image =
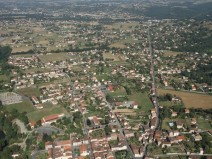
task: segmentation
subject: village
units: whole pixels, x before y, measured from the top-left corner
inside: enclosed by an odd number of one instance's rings
[[[4,67],[0,67],[0,91],[1,111],[17,115],[12,122],[19,129],[20,139],[16,142],[11,140],[10,145],[17,145],[21,147],[20,151],[12,152],[13,158],[22,158],[24,153],[34,159],[40,158],[57,159],[115,159],[166,158],[170,157],[191,159],[206,156],[211,156],[212,151],[211,146],[212,135],[211,108],[212,100],[211,96],[212,86],[211,80],[206,74],[210,74],[211,54],[204,52],[179,50],[188,44],[182,35],[191,33],[207,35],[196,31],[196,26],[204,29],[203,24],[209,25],[206,21],[199,23],[194,20],[174,20],[170,19],[154,20],[145,20],[141,17],[128,13],[124,15],[125,21],[117,21],[124,16],[120,10],[114,11],[114,15],[108,16],[105,11],[93,12],[91,4],[89,14],[84,11],[71,12],[60,10],[56,10],[50,19],[42,20],[35,18],[18,18],[14,20],[0,20],[0,37],[4,37],[0,42],[0,46],[9,45],[13,51],[7,61],[9,72],[3,72]],[[36,15],[37,11],[27,9],[21,12],[22,16],[27,16],[24,12]],[[49,8],[45,10],[39,9],[45,17],[53,10]],[[75,18],[66,19],[68,13]],[[13,14],[21,13],[18,10],[12,10]],[[201,71],[205,69],[205,75]],[[23,120],[20,115],[25,116]]]

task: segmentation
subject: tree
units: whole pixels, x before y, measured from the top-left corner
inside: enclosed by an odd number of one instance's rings
[[[11,55],[12,49],[8,46],[0,46],[0,62],[4,62],[8,60],[9,56]]]
[[[91,126],[92,123],[91,123],[90,119],[87,119],[87,125],[90,126]]]

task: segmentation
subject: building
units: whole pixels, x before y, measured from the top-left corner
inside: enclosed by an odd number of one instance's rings
[[[64,116],[64,114],[54,114],[52,115],[48,115],[50,116],[43,117],[41,121],[42,125],[48,125],[54,122],[57,122],[55,121]]]

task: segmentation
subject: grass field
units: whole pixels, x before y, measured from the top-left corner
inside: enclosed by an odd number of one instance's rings
[[[127,115],[131,115],[135,116],[136,115],[136,111],[135,113],[133,109],[116,109],[112,111],[115,113],[121,113]]]
[[[127,46],[120,42],[117,42],[112,44],[108,47],[114,48],[112,47],[118,48],[122,48],[122,49],[127,47]]]
[[[152,103],[147,94],[145,93],[135,93],[133,94],[127,97],[129,97],[129,100],[133,100],[137,102],[139,102],[137,103],[141,106],[141,110],[147,112],[149,112],[153,107]]]
[[[196,108],[211,109],[212,107],[212,96],[209,95],[199,94],[187,92],[176,91],[172,90],[158,89],[159,96],[160,95],[162,95],[168,93],[181,97],[185,105],[185,107],[190,108]]]
[[[170,56],[175,56],[179,54],[183,54],[183,52],[176,52],[168,50],[163,50],[164,55],[165,57]]]
[[[212,125],[209,123],[210,122],[204,119],[198,118],[197,122],[200,129],[201,128],[203,130],[211,130],[212,129]]]
[[[113,59],[113,61],[120,61],[119,57],[116,55],[111,54],[113,53],[103,53],[103,56],[104,60],[107,59]]]
[[[160,101],[159,104],[161,106],[167,106],[168,107],[174,105],[169,101]]]
[[[179,121],[185,124],[186,126],[187,124],[186,119],[180,119],[176,118],[178,119],[173,119],[165,118],[162,122],[162,129],[170,130],[170,128],[168,124],[170,122],[175,121]]]
[[[34,73],[39,71],[40,72],[48,72],[51,70],[48,68],[30,68],[26,70],[23,72],[28,73]]]
[[[37,110],[33,112],[28,113],[27,115],[30,121],[37,121],[41,119],[46,116],[53,114],[58,114],[62,113],[67,114],[69,113],[65,110],[66,109],[60,106],[49,106],[40,110]]]
[[[108,93],[112,96],[126,96],[127,94],[124,88],[122,87],[116,90],[116,91]]]
[[[26,52],[32,49],[32,46],[21,46],[16,48],[14,47],[13,46],[12,53],[16,54],[14,53],[21,52]]]
[[[33,112],[35,110],[34,106],[32,106],[30,102],[26,100],[23,101],[23,102],[15,104],[10,104],[12,105],[5,106],[8,111],[12,111],[13,109],[17,109],[19,113],[20,112],[28,112],[26,113],[30,112]]]
[[[3,80],[4,81],[8,81],[9,80],[8,76],[4,75],[0,75],[0,81]]]
[[[18,92],[23,95],[31,97],[32,96],[40,96],[40,92],[38,88],[22,88],[24,89],[19,89]]]
[[[72,58],[70,57],[69,57],[67,53],[51,53],[53,54],[42,55],[38,56],[40,60],[44,63],[55,61],[61,61]]]

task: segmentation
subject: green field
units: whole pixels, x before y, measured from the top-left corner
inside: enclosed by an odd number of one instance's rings
[[[124,88],[122,87],[116,90],[116,91],[108,93],[112,96],[126,96],[127,94]]]
[[[23,95],[31,97],[32,96],[38,96],[36,97],[40,96],[40,92],[38,88],[22,88],[24,89],[19,89],[18,92],[19,93]]]
[[[28,73],[42,72],[48,72],[51,70],[48,68],[30,68],[28,69],[23,72]]]
[[[198,118],[197,122],[200,129],[204,130],[208,130],[212,129],[212,125],[209,123],[210,122],[202,118]]]
[[[68,53],[51,53],[53,54],[42,55],[38,56],[40,60],[44,63],[55,61],[61,61],[66,60],[74,57],[69,56]]]
[[[35,110],[34,106],[32,106],[32,105],[29,101],[25,100],[23,102],[15,104],[13,104],[5,106],[8,111],[12,111],[13,109],[17,109],[19,113],[20,112],[28,112],[26,113],[31,112]]]
[[[58,114],[62,113],[67,114],[69,113],[65,110],[66,109],[60,106],[49,106],[47,107],[42,108],[44,109],[38,110],[37,110],[33,112],[28,113],[27,115],[30,121],[37,121],[41,119],[46,116],[53,114]]]
[[[160,101],[159,104],[161,106],[167,106],[168,107],[174,105],[169,101]]]
[[[178,52],[167,50],[163,50],[163,52],[165,57],[170,56],[175,56],[179,54],[183,54],[183,52]]]
[[[141,110],[147,112],[149,112],[153,107],[151,100],[149,98],[147,93],[135,93],[133,94],[128,96],[129,98],[129,100],[133,100],[137,102],[139,102],[137,103],[141,106]]]
[[[0,81],[3,80],[4,81],[8,81],[10,79],[5,75],[0,75]]]

